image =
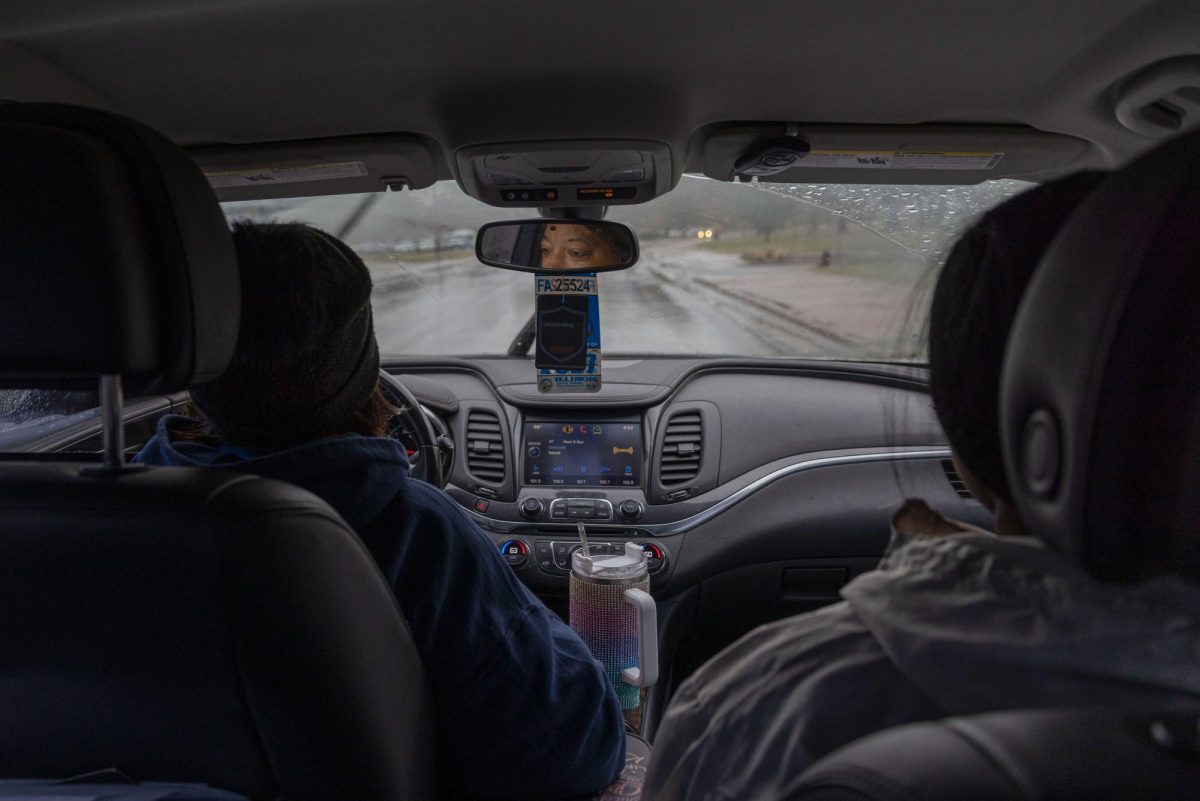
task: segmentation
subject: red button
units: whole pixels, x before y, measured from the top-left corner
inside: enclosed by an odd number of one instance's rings
[[[477,499],[474,504],[474,510],[479,513],[484,513],[488,510],[489,506],[489,502],[484,499]]]

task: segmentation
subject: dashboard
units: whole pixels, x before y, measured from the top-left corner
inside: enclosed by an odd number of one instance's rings
[[[771,564],[772,608],[787,611],[778,594],[827,603],[846,580],[873,566],[888,541],[890,515],[906,497],[922,497],[954,517],[987,526],[987,514],[956,485],[943,435],[931,411],[921,369],[893,365],[730,359],[625,359],[605,362],[605,388],[589,396],[543,396],[536,391],[527,359],[389,359],[388,367],[437,419],[454,443],[447,491],[494,542],[517,576],[549,602],[566,595],[571,553],[579,546],[578,527],[582,522],[590,539],[616,547],[636,541],[650,556],[653,593],[667,599],[714,581],[740,582],[737,574]]]
[[[969,494],[956,473],[926,391],[926,376],[922,368],[868,363],[742,359],[633,358],[605,360],[603,390],[589,395],[545,396],[536,391],[530,360],[515,358],[385,358],[384,367],[406,386],[432,424],[451,497],[483,531],[516,575],[554,611],[566,617],[571,556],[580,546],[580,525],[594,548],[621,553],[629,542],[641,546],[649,558],[651,592],[658,604],[660,681],[648,692],[643,732],[652,734],[674,686],[712,656],[756,626],[836,602],[845,583],[875,567],[889,540],[891,514],[909,497],[921,497],[948,517],[991,528],[990,516]],[[132,402],[126,409],[126,437],[130,443],[145,442],[161,414],[178,410],[186,395]],[[95,452],[102,444],[93,419],[43,438],[41,449]],[[400,419],[392,434],[412,452],[421,445]]]
[[[448,494],[490,538],[518,577],[554,609],[566,598],[570,555],[579,545],[579,526],[584,524],[589,540],[617,550],[632,541],[648,552],[652,570],[651,592],[665,605],[691,600],[715,639],[728,638],[753,625],[837,600],[839,587],[876,564],[890,537],[890,517],[906,497],[921,497],[950,517],[989,528],[991,519],[960,482],[926,392],[926,375],[920,367],[831,361],[698,358],[609,358],[600,393],[546,397],[536,390],[529,360],[517,358],[409,357],[384,359],[384,365],[418,400],[441,447]],[[140,399],[126,409],[126,437],[131,444],[146,441],[158,416],[178,409],[187,396]],[[101,446],[91,418],[42,439],[39,449],[92,452]],[[418,459],[419,442],[400,419],[392,434]]]

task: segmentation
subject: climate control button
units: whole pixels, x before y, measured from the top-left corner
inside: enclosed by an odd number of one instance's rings
[[[501,544],[500,551],[506,562],[513,568],[521,567],[527,561],[529,550],[527,545],[523,540],[517,539],[510,539]]]
[[[648,559],[648,571],[652,574],[659,572],[665,567],[667,558],[666,551],[659,544],[651,542],[641,542],[640,546],[646,554]]]

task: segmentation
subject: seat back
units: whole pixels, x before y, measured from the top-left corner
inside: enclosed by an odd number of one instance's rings
[[[6,289],[0,296],[0,387],[75,389],[102,386],[108,459],[103,467],[58,461],[0,461],[0,779],[63,778],[112,768],[138,781],[205,783],[257,799],[426,799],[434,796],[430,695],[418,653],[389,586],[350,527],[322,500],[291,485],[220,471],[123,466],[119,444],[121,380],[136,392],[173,392],[218,376],[235,350],[239,315],[239,280],[232,241],[215,198],[198,169],[176,146],[148,128],[109,113],[59,106],[11,104],[0,106],[0,212],[0,264]]]
[[[1058,552],[1101,580],[1132,582],[1160,574],[1182,574],[1200,582],[1200,438],[1200,316],[1195,312],[1200,300],[1200,131],[1164,144],[1108,178],[1080,205],[1043,258],[1024,298],[1007,347],[1001,396],[1003,446],[1009,483],[1025,526]]]
[[[1001,395],[1003,442],[1007,476],[1023,523],[1063,557],[1100,580],[1125,583],[1153,579],[1180,587],[1200,580],[1200,316],[1200,132],[1170,142],[1104,180],[1077,209],[1041,262],[1024,298],[1007,346]],[[1146,801],[1195,797],[1200,788],[1200,698],[1183,708],[1138,717],[1107,710],[1011,711],[897,728],[849,745],[808,769],[792,798],[807,801],[881,800],[1138,798]],[[1180,609],[1171,622],[1176,628],[1193,627],[1200,608]]]
[[[1008,801],[1051,801],[1055,799],[1135,799],[1142,801],[1165,801],[1194,796],[1200,785],[1200,754],[1195,749],[1198,719],[1195,713],[1137,717],[1095,709],[1091,710],[1020,710],[902,726],[863,739],[811,766],[787,801]],[[1191,741],[1181,738],[1179,733],[1190,729]]]
[[[138,780],[206,783],[255,798],[322,799],[428,799],[431,712],[421,664],[393,595],[359,539],[327,505],[310,493],[280,482],[193,469],[152,468],[114,479],[80,479],[78,464],[4,464],[0,466],[0,643],[0,777],[65,777],[113,767]]]

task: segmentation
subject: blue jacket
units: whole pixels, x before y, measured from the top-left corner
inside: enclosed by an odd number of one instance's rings
[[[166,416],[136,460],[148,464],[227,469],[285,481],[311,491],[331,505],[361,537],[393,589],[421,654],[433,691],[440,777],[447,796],[454,798],[521,799],[565,799],[597,792],[618,776],[625,760],[623,714],[602,668],[575,633],[518,581],[493,544],[446,494],[424,483],[409,479],[407,455],[395,440],[348,435],[315,441],[282,452],[256,451],[170,439],[171,416]]]

